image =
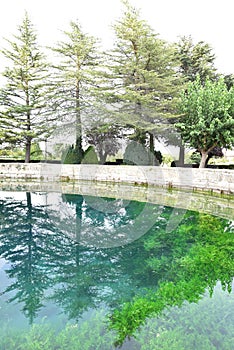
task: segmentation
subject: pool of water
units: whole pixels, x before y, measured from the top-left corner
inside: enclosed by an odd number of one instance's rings
[[[87,350],[95,349],[106,350],[119,348],[124,349],[159,350],[207,350],[211,349],[228,350],[233,349],[234,335],[234,225],[232,220],[188,210],[132,200],[58,193],[54,192],[2,192],[0,194],[0,349]]]

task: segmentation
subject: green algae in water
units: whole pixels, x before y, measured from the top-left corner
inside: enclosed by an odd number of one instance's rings
[[[115,349],[118,345],[125,349],[215,349],[232,349],[234,316],[233,278],[234,274],[234,244],[233,223],[228,220],[196,212],[182,210],[134,201],[118,200],[85,196],[35,193],[7,193],[0,201],[0,250],[2,266],[1,272],[0,305],[1,328],[0,333],[0,349]],[[168,223],[173,215],[177,215],[173,229],[168,230]]]

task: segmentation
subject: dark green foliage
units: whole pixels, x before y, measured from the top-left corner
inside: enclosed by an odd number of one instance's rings
[[[124,164],[131,165],[151,165],[150,152],[141,144],[134,141],[134,142],[129,143],[127,147],[126,148],[123,158]]]
[[[159,164],[161,164],[163,159],[162,153],[159,151],[154,151],[154,155],[157,160],[158,160]]]
[[[93,146],[90,146],[85,150],[84,155],[82,160],[82,164],[97,164],[99,163],[97,155]]]
[[[78,149],[75,145],[75,148],[73,145],[64,150],[63,153],[62,158],[62,162],[65,164],[96,164],[100,163],[98,161],[97,155],[95,151],[94,147],[90,146],[87,148],[85,152],[83,152],[83,150]]]
[[[181,77],[185,84],[185,86],[187,82],[191,82],[195,81],[198,76],[201,81],[203,85],[208,78],[213,81],[217,79],[216,70],[214,63],[215,59],[215,56],[211,47],[208,43],[201,41],[195,44],[194,43],[191,36],[187,37],[184,36],[180,38],[179,42],[175,44],[176,51],[176,55],[178,60],[178,66]],[[163,132],[163,138],[169,141],[169,144],[175,145],[180,147],[179,160],[179,166],[184,166],[184,147],[182,143],[182,139],[180,134],[176,130],[173,126],[169,124]],[[172,125],[173,124],[178,120],[174,119],[176,120],[171,120]]]
[[[228,75],[224,75],[224,81],[226,85],[228,90],[230,90],[234,85],[234,74],[230,74]]]
[[[160,151],[156,152],[156,151],[152,152],[142,144],[134,141],[130,142],[126,148],[123,158],[124,164],[131,165],[160,165],[158,164],[162,162],[162,156]]]
[[[193,43],[191,36],[187,37],[180,37],[180,40],[177,44],[177,51],[178,59],[180,63],[180,71],[182,75],[186,81],[195,81],[198,75],[203,84],[208,78],[211,80],[215,80],[217,76],[216,75],[216,70],[214,65],[215,57],[211,46],[203,41],[201,41],[196,44]]]
[[[72,146],[70,146],[66,149],[63,151],[62,158],[62,163],[67,164],[79,164],[82,162],[83,156],[83,151],[79,150],[76,146],[75,148],[73,144]]]

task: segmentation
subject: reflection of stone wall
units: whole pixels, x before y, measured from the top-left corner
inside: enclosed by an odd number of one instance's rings
[[[95,196],[120,199],[154,203],[165,206],[175,207],[184,210],[192,210],[215,215],[228,219],[233,220],[234,216],[234,205],[233,196],[228,196],[222,197],[218,195],[213,195],[208,193],[192,192],[188,190],[178,191],[180,190],[170,190],[154,186],[138,186],[129,184],[98,182],[92,182],[92,186],[90,185],[90,181],[62,182],[43,182],[37,181],[25,182],[24,180],[20,181],[20,180],[12,182],[9,179],[4,181],[0,181],[0,191],[25,191],[38,193],[45,192],[49,192],[53,199],[56,206],[58,205],[58,201],[55,196],[62,193],[67,194],[80,194],[84,196]]]
[[[68,165],[37,163],[38,164],[4,163],[0,165],[0,180],[7,179],[14,181],[20,180],[33,181],[37,180],[54,182],[55,181],[72,181],[83,180],[128,183],[160,186],[160,187],[209,190],[217,192],[230,193],[234,193],[234,170],[208,169],[180,168],[168,168],[148,166],[117,166],[95,165]]]

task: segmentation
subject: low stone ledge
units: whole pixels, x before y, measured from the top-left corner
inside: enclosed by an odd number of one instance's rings
[[[167,168],[155,166],[133,166],[85,165],[79,165],[36,163],[25,164],[19,163],[2,163],[0,166],[0,181],[7,180],[16,181],[20,180],[29,181],[42,181],[59,182],[80,181],[84,180],[102,182],[127,183],[142,185],[151,185],[161,187],[195,190],[200,190],[211,191],[230,194],[234,193],[234,170],[216,169],[175,168]]]

